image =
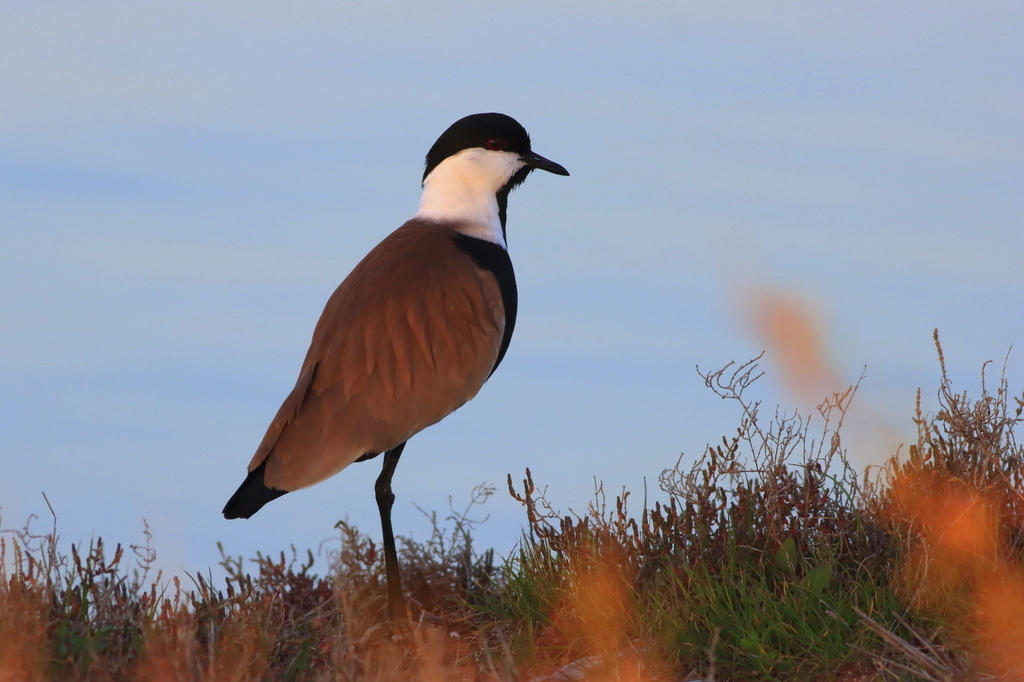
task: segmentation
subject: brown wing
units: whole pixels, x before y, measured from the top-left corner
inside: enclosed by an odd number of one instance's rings
[[[289,491],[312,485],[334,474],[364,454],[387,451],[461,406],[477,394],[496,361],[506,322],[497,281],[453,244],[454,229],[413,219],[391,234],[365,257],[331,296],[317,325],[296,386],[281,407],[248,467],[250,471],[267,459],[264,482],[269,487]]]

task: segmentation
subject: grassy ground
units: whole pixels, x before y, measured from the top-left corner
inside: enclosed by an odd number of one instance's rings
[[[456,514],[425,543],[404,542],[401,549],[411,620],[398,626],[387,623],[382,559],[374,542],[354,528],[339,524],[342,542],[329,576],[311,574],[312,554],[242,559],[225,556],[226,583],[213,585],[199,576],[190,586],[152,574],[152,547],[108,548],[101,541],[60,554],[54,533],[4,532],[0,546],[0,680],[253,680],[734,680],[1024,680],[1024,450],[1013,437],[1024,407],[1002,380],[973,399],[952,389],[943,372],[938,413],[914,415],[918,440],[877,478],[860,477],[846,462],[839,432],[855,389],[826,399],[813,421],[800,414],[776,412],[768,417],[743,394],[758,375],[756,362],[705,375],[708,388],[739,406],[740,425],[692,466],[678,465],[661,474],[662,500],[634,512],[628,493],[609,501],[600,487],[587,513],[563,516],[540,493],[530,474],[508,487],[527,513],[524,536],[516,555],[498,565],[492,553],[475,551],[468,514]],[[494,491],[477,490],[475,503]]]

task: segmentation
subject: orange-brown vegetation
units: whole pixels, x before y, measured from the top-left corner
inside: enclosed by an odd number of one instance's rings
[[[940,396],[942,406],[935,420],[927,418],[917,409],[918,442],[910,447],[908,460],[892,468],[892,485],[887,498],[889,519],[910,538],[900,574],[899,592],[912,607],[950,623],[952,635],[976,653],[983,667],[1004,680],[1024,680],[1024,461],[1024,449],[1015,442],[1013,426],[1020,421],[1024,406],[1019,398],[1013,406],[1003,377],[994,393],[983,389],[981,400],[971,401],[966,394],[953,392],[944,370]]]
[[[626,491],[609,503],[600,485],[588,510],[566,514],[557,510],[529,476],[509,490],[526,509],[525,533],[518,551],[501,562],[473,547],[469,511],[494,491],[479,489],[469,508],[438,522],[426,542],[403,541],[400,550],[409,598],[409,622],[388,623],[382,561],[376,545],[355,529],[339,523],[340,540],[326,573],[316,574],[313,553],[223,559],[221,579],[197,577],[189,584],[155,575],[150,544],[110,550],[100,541],[62,553],[55,530],[39,535],[29,528],[0,535],[0,680],[315,680],[537,682],[572,680],[648,682],[693,680],[1024,680],[1024,453],[1012,434],[1024,408],[1003,382],[974,400],[952,390],[943,370],[939,411],[915,416],[919,436],[902,460],[892,459],[883,480],[865,479],[847,464],[839,430],[855,389],[834,393],[813,416],[777,411],[768,419],[749,395],[760,371],[754,362],[702,374],[709,389],[738,406],[740,427],[686,467],[681,460],[660,476],[661,498],[633,514]]]
[[[820,316],[805,299],[795,292],[776,287],[756,287],[747,292],[745,317],[750,323],[754,334],[764,345],[767,354],[787,389],[801,400],[818,401],[821,397],[841,390],[844,385],[838,372],[828,358],[828,345],[826,341],[826,327]]]

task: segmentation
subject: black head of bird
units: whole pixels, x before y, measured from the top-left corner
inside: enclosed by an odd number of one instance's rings
[[[496,113],[470,115],[452,124],[427,152],[421,202],[417,213],[367,254],[330,297],[317,324],[296,385],[275,416],[248,467],[249,474],[222,510],[226,518],[248,518],[276,497],[325,480],[351,464],[384,454],[383,468],[374,488],[382,522],[390,613],[397,619],[406,616],[391,522],[391,479],[407,440],[473,398],[504,357],[514,328],[518,301],[513,267],[507,252],[505,223],[508,195],[535,169],[568,176],[561,166],[533,152],[527,131],[511,117]]]

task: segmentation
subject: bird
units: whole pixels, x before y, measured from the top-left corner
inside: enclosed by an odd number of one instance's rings
[[[355,267],[331,295],[317,323],[296,384],[277,412],[248,466],[248,474],[222,510],[226,519],[249,518],[273,499],[328,479],[350,465],[383,455],[383,466],[375,484],[375,496],[381,520],[390,618],[397,621],[407,616],[391,520],[394,497],[391,481],[408,439],[473,399],[504,358],[515,327],[518,299],[514,270],[507,248],[506,219],[508,196],[534,169],[568,177],[566,168],[533,152],[528,132],[512,117],[498,113],[479,113],[459,119],[442,133],[426,154],[421,199],[415,215],[380,242]]]

